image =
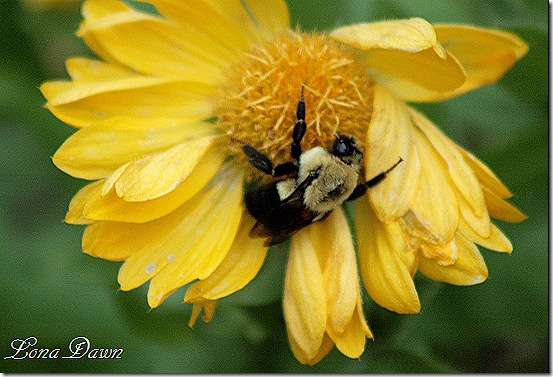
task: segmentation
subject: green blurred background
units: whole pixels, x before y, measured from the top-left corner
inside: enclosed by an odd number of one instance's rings
[[[292,23],[306,30],[326,31],[343,24],[391,18],[423,17],[432,22],[466,23],[512,30],[528,42],[531,50],[500,82],[444,103],[418,106],[448,134],[487,163],[516,195],[512,201],[529,216],[522,224],[497,223],[511,239],[515,249],[511,256],[482,250],[490,271],[489,281],[474,287],[455,287],[415,277],[423,306],[420,315],[398,315],[381,308],[365,298],[368,321],[375,335],[358,361],[348,359],[335,350],[314,367],[302,366],[294,359],[288,345],[282,315],[281,300],[286,251],[272,250],[259,276],[243,290],[219,303],[214,320],[206,325],[200,320],[192,331],[187,325],[192,307],[182,303],[183,289],[178,291],[160,307],[150,311],[146,303],[146,286],[130,292],[119,292],[116,280],[119,264],[92,258],[79,250],[83,227],[66,225],[62,221],[70,199],[85,182],[67,176],[52,165],[51,155],[73,131],[43,108],[44,100],[37,88],[43,81],[66,77],[64,59],[77,55],[92,55],[74,33],[80,21],[79,1],[60,7],[33,6],[33,1],[0,1],[0,262],[3,267],[0,289],[1,305],[0,372],[100,372],[104,373],[281,372],[358,373],[371,372],[549,372],[548,283],[548,8],[544,0],[419,0],[289,0]],[[85,335],[95,348],[124,348],[121,360],[60,359],[16,360],[3,358],[13,354],[10,341],[36,336],[39,348],[61,348],[64,354],[71,339]]]

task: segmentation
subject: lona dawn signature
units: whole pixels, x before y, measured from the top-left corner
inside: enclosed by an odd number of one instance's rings
[[[88,338],[81,336],[73,338],[67,345],[67,350],[63,351],[59,348],[38,347],[38,339],[32,336],[25,339],[13,339],[10,345],[14,351],[13,355],[5,356],[4,359],[12,359],[16,360],[27,359],[78,359],[82,358],[95,359],[121,359],[124,350],[121,348],[96,348],[92,347],[91,342]]]

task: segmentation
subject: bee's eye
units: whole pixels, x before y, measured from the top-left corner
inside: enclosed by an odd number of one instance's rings
[[[345,144],[343,140],[340,140],[337,144],[336,148],[336,152],[340,155],[342,155],[346,154],[349,148],[348,149],[348,145]]]
[[[340,137],[337,137],[334,142],[332,146],[332,152],[335,156],[339,157],[344,156],[348,156],[352,154],[352,148],[351,141],[348,139]]]

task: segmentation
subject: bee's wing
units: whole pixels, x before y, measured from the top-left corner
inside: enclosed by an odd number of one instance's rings
[[[284,241],[297,231],[310,224],[315,218],[322,214],[307,209],[304,204],[304,196],[306,188],[311,184],[315,177],[308,176],[294,191],[291,195],[284,200],[277,206],[273,207],[271,211],[266,218],[265,222],[257,222],[250,232],[251,237],[268,238],[266,245],[272,245],[280,243]]]

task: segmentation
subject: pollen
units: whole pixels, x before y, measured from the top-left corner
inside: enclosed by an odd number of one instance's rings
[[[229,137],[229,147],[234,154],[241,155],[240,143],[248,143],[266,155],[276,164],[289,161],[293,127],[297,121],[296,110],[303,86],[306,109],[307,131],[302,141],[302,147],[304,151],[315,146],[329,147],[337,133],[349,135],[357,138],[363,147],[366,131],[371,117],[374,81],[356,61],[346,48],[322,34],[310,34],[290,32],[264,44],[254,47],[229,71],[227,84],[221,90],[216,112],[219,126]]]

